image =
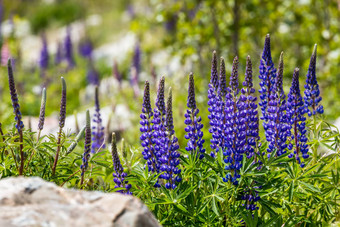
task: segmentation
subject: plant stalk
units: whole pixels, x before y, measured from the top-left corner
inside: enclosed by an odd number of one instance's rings
[[[55,174],[55,172],[57,164],[60,151],[61,147],[61,140],[62,128],[60,128],[58,138],[57,146],[57,150],[54,162],[52,169],[52,176],[56,175]]]

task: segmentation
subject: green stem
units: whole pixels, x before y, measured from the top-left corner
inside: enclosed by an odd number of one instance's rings
[[[24,159],[23,144],[23,133],[21,129],[19,132],[20,139],[19,137],[20,147],[20,160],[21,158],[20,162],[19,175],[23,175],[24,163]]]
[[[56,175],[55,174],[55,172],[58,160],[59,154],[61,147],[61,140],[62,128],[60,128],[58,136],[57,149],[57,150],[54,162],[52,169],[52,176]]]

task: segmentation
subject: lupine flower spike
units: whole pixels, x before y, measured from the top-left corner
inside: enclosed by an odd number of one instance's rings
[[[140,116],[141,120],[140,122],[141,126],[140,130],[142,134],[140,138],[142,147],[143,147],[143,151],[142,154],[145,160],[147,161],[148,169],[151,173],[158,172],[159,168],[159,166],[155,152],[154,146],[153,131],[153,127],[152,123],[153,113],[151,105],[150,96],[150,91],[149,82],[147,81],[146,80],[144,90],[144,94],[142,108],[142,113]]]
[[[154,109],[154,116],[152,121],[153,125],[153,137],[155,142],[154,149],[154,153],[156,157],[158,162],[157,166],[159,165],[159,161],[162,155],[166,154],[166,150],[164,149],[164,145],[166,136],[165,121],[166,110],[165,106],[164,95],[165,80],[164,76],[160,79],[157,94],[156,102],[156,106]],[[155,185],[155,187],[160,187],[160,185],[158,181]]]
[[[225,169],[229,171],[223,179],[224,183],[225,182],[231,181],[234,185],[238,185],[238,180],[240,177],[239,170],[241,169],[245,143],[246,139],[246,134],[245,115],[238,112],[238,107],[240,107],[238,98],[239,89],[238,86],[238,58],[234,57],[233,66],[229,84],[228,91],[226,95],[225,108],[225,119],[226,123],[225,136],[224,140],[226,144],[226,149],[222,154],[227,157],[223,160],[226,164]]]
[[[287,102],[288,107],[287,110],[287,114],[290,121],[291,126],[293,130],[293,135],[291,136],[294,146],[294,154],[292,152],[288,157],[293,158],[293,154],[301,167],[305,167],[305,163],[300,159],[300,153],[303,159],[307,159],[309,157],[308,152],[308,145],[306,144],[307,140],[306,133],[307,132],[306,128],[306,119],[304,116],[307,110],[304,106],[302,97],[300,93],[299,82],[299,70],[300,69],[296,68],[293,75],[292,85],[289,92]]]
[[[43,44],[40,54],[39,64],[41,71],[41,76],[43,77],[45,72],[48,67],[49,61],[49,56],[46,37],[44,34],[42,37],[42,46]]]
[[[266,135],[267,140],[269,144],[267,149],[268,155],[267,153],[268,158],[275,149],[276,151],[276,155],[280,156],[286,152],[287,145],[286,143],[287,139],[290,135],[290,130],[286,113],[287,106],[286,105],[286,99],[285,94],[283,88],[283,70],[284,66],[283,61],[283,52],[281,52],[280,59],[276,79],[273,89],[273,91],[270,96],[267,108],[267,114]]]
[[[97,149],[101,148],[99,147],[105,148],[104,139],[104,128],[102,125],[102,120],[100,112],[99,97],[98,86],[96,86],[95,91],[95,113],[93,117],[93,120],[94,124],[92,127],[92,144],[91,151],[92,153],[96,153]]]
[[[124,169],[121,163],[118,153],[116,141],[116,137],[115,133],[112,133],[112,141],[111,150],[113,163],[114,171],[113,175],[115,184],[116,184],[115,188],[125,188],[117,191],[123,194],[132,195],[131,191],[130,193],[131,184],[128,184],[128,181],[125,180],[127,173],[124,172]]]
[[[82,130],[81,128],[75,139],[68,148],[66,154],[68,154],[72,152],[75,148],[79,142],[82,138],[84,134],[86,127],[87,126],[82,127]]]
[[[89,84],[97,85],[98,87],[99,83],[99,75],[96,69],[95,68],[93,61],[90,59],[88,63],[88,68],[86,78],[87,76],[87,80]]]
[[[201,123],[202,119],[199,115],[198,117],[199,110],[196,105],[195,95],[195,91],[194,78],[193,73],[190,73],[189,78],[189,85],[188,92],[187,107],[190,108],[186,111],[185,118],[185,124],[187,125],[185,129],[186,133],[185,138],[188,140],[186,150],[190,152],[191,154],[200,159],[204,158],[205,149],[203,147],[204,142],[202,128],[203,128],[203,124]]]
[[[268,120],[268,113],[267,109],[270,97],[275,91],[276,70],[273,63],[271,54],[270,43],[270,38],[269,34],[265,37],[265,42],[259,69],[260,88],[259,92],[261,101],[260,99],[259,105],[261,108],[262,114],[263,124],[265,131],[266,137],[269,138],[271,137],[270,132]]]
[[[22,121],[22,115],[20,111],[20,107],[14,79],[11,59],[8,59],[7,65],[8,67],[8,74],[9,88],[12,102],[13,110],[15,117],[16,124],[15,126],[17,130],[19,135],[20,149],[20,157],[21,161],[19,171],[19,175],[23,174],[24,161],[23,142],[23,131],[24,125]]]
[[[211,77],[209,85],[208,94],[208,103],[209,107],[208,109],[210,113],[208,117],[210,122],[210,127],[209,131],[212,135],[211,144],[210,146],[212,150],[210,154],[214,158],[218,148],[219,144],[220,132],[219,134],[220,124],[220,119],[221,111],[218,91],[219,81],[217,67],[217,60],[216,51],[214,51],[213,54],[211,66]]]
[[[39,141],[41,131],[43,130],[45,118],[46,101],[46,88],[43,88],[42,95],[40,110],[39,120],[38,127],[38,139]]]
[[[166,136],[164,139],[164,147],[165,151],[163,156],[161,158],[160,162],[162,163],[160,169],[164,173],[159,177],[166,181],[165,186],[168,189],[174,189],[177,187],[176,182],[180,182],[181,178],[177,175],[182,171],[177,167],[180,162],[179,158],[180,154],[177,150],[179,149],[178,138],[173,134],[175,134],[173,122],[172,103],[172,91],[170,87],[167,103],[166,110]]]
[[[67,29],[67,33],[65,39],[64,46],[65,54],[65,58],[68,64],[68,68],[73,68],[75,65],[75,63],[73,55],[73,46],[71,38],[71,30],[69,26]]]
[[[62,52],[63,47],[61,42],[58,42],[57,47],[55,58],[55,64],[58,65],[60,64],[63,59],[63,50]]]
[[[243,148],[247,158],[251,158],[254,154],[257,142],[259,137],[257,117],[258,113],[256,101],[257,99],[255,95],[255,90],[253,87],[253,80],[252,63],[249,55],[247,58],[246,67],[245,80],[242,85],[245,86],[241,89],[241,93],[238,105],[239,117],[244,119],[246,127],[246,139],[245,144]]]
[[[311,57],[309,66],[306,78],[305,91],[304,90],[305,97],[304,95],[305,107],[306,107],[308,112],[307,112],[309,116],[316,115],[317,113],[321,114],[324,112],[323,107],[320,103],[322,99],[321,95],[320,97],[320,92],[318,83],[316,77],[316,62],[317,48],[317,44],[315,44],[313,52]]]
[[[55,173],[56,168],[58,160],[59,154],[61,147],[61,140],[62,130],[65,124],[66,112],[66,83],[63,77],[61,77],[62,83],[62,93],[60,106],[59,125],[59,130],[57,146],[57,150],[54,162],[52,169],[52,175],[56,174]]]
[[[80,166],[81,170],[81,178],[80,185],[82,188],[82,186],[84,182],[84,178],[85,172],[88,166],[88,161],[90,157],[91,145],[91,123],[89,110],[87,110],[86,113],[86,119],[85,136],[84,151],[82,159],[82,165]]]
[[[86,38],[86,39],[79,43],[78,48],[78,52],[81,53],[79,54],[85,58],[90,59],[92,58],[93,46],[91,40],[88,38]]]

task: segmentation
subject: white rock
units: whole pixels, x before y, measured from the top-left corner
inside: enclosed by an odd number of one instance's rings
[[[103,227],[109,226],[122,227],[127,227],[131,226],[138,227],[156,227],[160,226],[152,214],[142,202],[132,196],[127,196],[116,193],[104,193],[94,191],[90,192],[78,190],[65,189],[57,186],[53,183],[47,182],[37,177],[28,178],[20,177],[14,178],[7,178],[0,181],[0,226],[13,227],[44,227],[75,226],[90,227],[94,226]]]

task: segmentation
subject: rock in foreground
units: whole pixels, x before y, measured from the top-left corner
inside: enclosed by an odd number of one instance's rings
[[[126,196],[116,193],[89,192],[85,191],[67,189],[56,186],[54,183],[47,182],[37,177],[29,178],[17,177],[15,178],[7,178],[0,181],[0,226],[13,227],[34,227],[48,227],[71,226],[73,227],[80,226],[84,227],[89,226],[101,226],[127,227],[131,226],[138,227],[156,227],[160,226],[152,214],[142,202],[131,196]]]

